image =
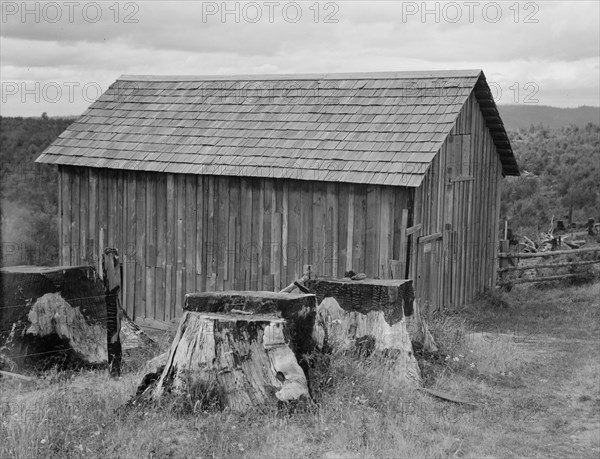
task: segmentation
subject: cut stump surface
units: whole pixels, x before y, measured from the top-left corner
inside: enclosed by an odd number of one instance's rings
[[[299,294],[277,293],[265,291],[226,291],[224,292],[207,292],[186,294],[184,310],[203,313],[238,314],[266,314],[275,316],[286,320],[290,340],[289,345],[299,361],[303,366],[303,356],[312,353],[314,349],[314,344],[312,340],[312,332],[315,322],[317,301],[314,294]]]

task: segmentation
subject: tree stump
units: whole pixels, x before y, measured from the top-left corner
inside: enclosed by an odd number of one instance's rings
[[[107,363],[106,312],[104,289],[94,268],[86,266],[74,267],[52,267],[19,266],[0,269],[0,347],[3,347],[3,353],[19,368],[31,366],[41,370],[55,365],[59,368],[102,365]]]
[[[314,343],[312,339],[312,332],[315,322],[317,301],[315,295],[280,293],[264,291],[227,291],[223,292],[206,292],[186,294],[184,310],[207,313],[225,313],[267,314],[286,319],[290,337],[290,346],[303,369],[307,371],[304,356],[314,352]]]
[[[250,409],[263,410],[280,402],[297,401],[309,395],[305,376],[286,340],[288,333],[285,320],[275,315],[231,313],[227,314],[203,313],[185,311],[175,337],[164,369],[157,383],[152,389],[152,398],[157,399],[167,392],[177,395],[187,395],[202,408],[210,406],[241,412]]]
[[[413,299],[412,280],[379,280],[367,279],[356,281],[340,279],[317,279],[308,281],[306,285],[310,291],[315,293],[318,299],[317,318],[313,333],[314,340],[321,349],[356,350],[359,356],[371,356],[374,352],[381,356],[383,361],[387,362],[391,380],[413,384],[420,382],[420,373],[406,325],[405,313],[412,313],[412,303]]]

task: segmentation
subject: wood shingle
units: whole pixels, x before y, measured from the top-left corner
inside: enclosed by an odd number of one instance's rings
[[[56,164],[176,173],[205,174],[207,170],[219,170],[218,174],[254,177],[288,178],[292,167],[297,177],[311,181],[323,166],[327,168],[323,181],[385,185],[419,186],[429,166],[453,127],[460,111],[473,91],[488,104],[493,100],[483,72],[476,70],[355,74],[213,77],[122,76],[38,158],[37,162]],[[502,148],[502,166],[505,175],[518,175],[518,169],[503,127],[497,125],[498,113],[494,104],[485,112],[490,120],[490,132],[497,146]]]

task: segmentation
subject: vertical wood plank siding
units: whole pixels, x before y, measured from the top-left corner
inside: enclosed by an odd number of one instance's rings
[[[169,174],[60,166],[61,235],[61,265],[97,264],[100,227],[105,236],[104,246],[114,246],[127,257],[125,305],[130,316],[168,320],[181,314],[184,294],[191,291],[257,289],[280,290],[301,275],[304,265],[311,264],[318,275],[341,277],[349,267],[372,277],[389,278],[388,260],[400,253],[400,223],[403,209],[410,209],[412,191],[402,187],[387,187],[291,180]]]
[[[396,187],[283,179],[170,174],[63,166],[59,166],[60,263],[65,265],[98,264],[98,246],[116,247],[127,261],[125,305],[129,315],[167,320],[181,315],[185,292],[227,290],[279,290],[300,276],[304,265],[310,264],[318,275],[342,277],[348,269],[385,279],[391,275],[389,259],[406,266],[406,275],[414,279],[417,299],[431,307],[456,308],[474,299],[477,294],[494,286],[495,278],[502,166],[475,95],[471,94],[439,152],[433,160],[419,189]],[[421,230],[407,241],[402,239],[404,209],[408,209],[408,226],[421,224]],[[416,237],[439,234],[442,238],[421,244]],[[398,260],[403,252],[407,254],[407,260]],[[105,240],[99,241],[101,227]]]
[[[441,232],[443,236],[439,243],[433,242],[428,246],[429,252],[424,253],[424,244],[413,245],[411,265],[411,275],[415,281],[416,297],[431,308],[456,308],[472,300],[482,291],[493,288],[495,282],[498,236],[500,187],[502,178],[502,165],[475,96],[472,94],[461,111],[451,132],[430,167],[415,195],[415,221],[422,224],[421,237]]]

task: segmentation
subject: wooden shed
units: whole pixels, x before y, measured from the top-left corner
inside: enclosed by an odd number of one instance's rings
[[[349,269],[377,278],[413,278],[417,298],[436,307],[457,307],[495,284],[501,177],[520,173],[484,74],[479,70],[456,71],[215,77],[177,76],[122,76],[36,160],[59,166],[60,263],[65,265],[96,264],[99,246],[117,247],[125,257],[124,302],[131,316],[167,321],[181,314],[185,292],[220,290],[278,290],[302,275],[303,265],[310,265],[317,275],[342,277]]]

